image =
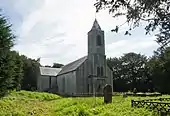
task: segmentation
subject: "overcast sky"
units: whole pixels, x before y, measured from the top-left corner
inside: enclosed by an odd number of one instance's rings
[[[79,58],[83,56],[87,55],[87,32],[91,29],[93,22],[95,18],[95,8],[93,5],[95,2],[95,0],[0,0],[0,8],[2,9],[2,13],[6,16],[13,25],[13,31],[17,37],[15,42],[16,44],[13,49],[31,58],[36,58],[41,57],[41,65],[51,65],[55,62],[66,64]],[[107,57],[120,57],[123,53],[134,52],[144,54],[150,56],[153,52],[158,46],[153,35],[149,36],[145,36],[145,32],[143,28],[139,28],[135,31],[134,31],[132,36],[126,36],[123,34],[123,30],[128,29],[126,25],[122,27],[119,34],[114,33],[110,31],[113,28],[118,24],[124,23],[124,18],[115,19],[110,16],[107,11],[102,11],[96,15],[98,21],[101,27],[105,32],[106,53]]]

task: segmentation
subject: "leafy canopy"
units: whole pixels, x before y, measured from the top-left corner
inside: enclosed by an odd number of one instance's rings
[[[146,64],[147,64],[147,60],[148,60],[146,56],[139,54],[138,54],[131,52],[132,53],[127,53],[122,56],[119,58],[111,58],[107,59],[107,63],[109,67],[113,70],[114,89],[117,91],[124,91],[133,90],[131,89],[136,88],[141,91],[146,91],[146,85],[148,85],[149,84],[145,82],[148,82],[148,68]]]

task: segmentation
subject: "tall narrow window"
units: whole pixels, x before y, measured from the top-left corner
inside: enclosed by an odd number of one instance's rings
[[[101,88],[101,85],[99,83],[97,90],[97,92],[100,92]]]
[[[97,76],[100,76],[100,67],[97,67]]]
[[[104,73],[103,68],[103,67],[101,67],[101,76],[103,76],[103,71]]]
[[[99,35],[98,34],[96,40],[97,40],[96,44],[97,42],[97,46],[101,46],[102,45],[101,36]]]
[[[89,93],[89,83],[87,86],[87,93]]]
[[[52,83],[52,80],[50,76],[49,79],[49,88],[53,88],[50,86],[52,86],[51,81]]]

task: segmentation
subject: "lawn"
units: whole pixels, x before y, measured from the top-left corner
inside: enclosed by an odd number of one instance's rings
[[[51,94],[45,93],[31,92],[25,91],[22,91],[18,92],[13,92],[9,95],[5,97],[0,100],[0,116],[27,116],[31,115],[38,116],[95,116],[93,115],[100,116],[155,116],[157,115],[153,112],[143,108],[131,108],[131,102],[130,104],[131,99],[141,99],[143,98],[135,97],[128,97],[124,98],[121,96],[113,96],[113,100],[111,104],[104,104],[103,102],[103,98],[101,97],[96,98],[90,97],[84,98],[86,97],[76,98],[63,98],[59,96]]]

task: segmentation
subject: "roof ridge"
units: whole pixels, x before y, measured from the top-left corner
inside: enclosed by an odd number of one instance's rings
[[[83,56],[85,57],[82,57],[66,65],[64,65],[64,66],[60,72],[59,71],[58,75],[64,74],[77,69],[87,58],[87,56]]]
[[[85,57],[82,57],[78,59],[67,64],[63,66],[63,69],[66,65],[67,66],[80,60],[88,56],[83,56]]]
[[[60,69],[62,68],[57,68],[51,67],[39,66],[39,68],[45,68],[56,69]]]

